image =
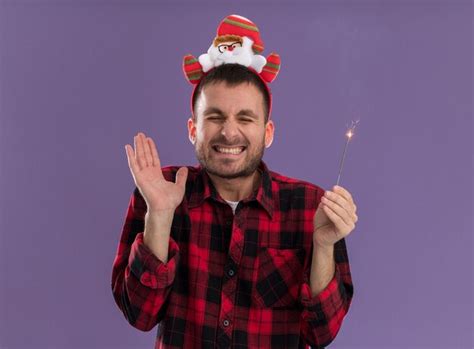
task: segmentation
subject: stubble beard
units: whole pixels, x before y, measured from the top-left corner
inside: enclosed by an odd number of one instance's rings
[[[234,160],[222,160],[210,159],[210,156],[206,155],[205,150],[199,143],[196,143],[195,150],[196,156],[202,168],[206,170],[210,174],[226,179],[232,179],[251,176],[257,169],[263,157],[265,148],[264,144],[264,140],[262,140],[254,155],[249,158],[244,158],[243,163],[239,168],[232,172],[222,170],[223,167],[226,167],[226,162],[228,162],[229,166],[233,166]],[[208,148],[208,153],[215,151]],[[244,152],[249,152],[249,148],[248,146]],[[248,153],[244,155],[247,157]]]

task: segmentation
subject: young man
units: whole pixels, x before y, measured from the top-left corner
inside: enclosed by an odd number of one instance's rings
[[[141,132],[134,137],[135,151],[129,144],[125,146],[129,166],[136,186],[131,197],[112,273],[112,288],[115,301],[130,324],[140,330],[148,331],[159,323],[156,348],[291,348],[324,347],[333,341],[351,304],[353,289],[347,252],[344,238],[354,229],[357,219],[355,203],[350,193],[340,186],[326,192],[314,184],[287,177],[269,170],[262,159],[265,150],[273,142],[274,124],[270,119],[271,95],[265,81],[259,73],[263,69],[243,64],[234,58],[206,69],[206,65],[219,60],[202,61],[203,72],[198,79],[191,100],[193,115],[188,121],[188,137],[194,145],[200,167],[161,167],[158,152],[152,139]],[[238,43],[218,32],[216,47]],[[250,21],[242,16],[226,17],[232,21]]]

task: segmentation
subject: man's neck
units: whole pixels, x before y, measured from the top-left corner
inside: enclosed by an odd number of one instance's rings
[[[251,176],[247,177],[242,177],[231,179],[222,178],[208,173],[216,189],[220,195],[224,200],[235,201],[239,201],[244,199],[251,195],[251,193],[257,188],[261,176],[260,171],[256,170]]]

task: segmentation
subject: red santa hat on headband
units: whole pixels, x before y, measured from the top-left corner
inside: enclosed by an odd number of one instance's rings
[[[273,52],[265,58],[265,57],[259,54],[264,50],[264,44],[261,38],[258,27],[250,20],[240,15],[233,14],[226,17],[219,24],[216,35],[208,50],[197,59],[191,54],[185,55],[183,59],[183,70],[185,77],[191,84],[195,85],[191,98],[191,103],[198,84],[204,75],[214,68],[222,64],[231,63],[235,63],[243,65],[260,77],[267,89],[270,97],[270,102],[269,115],[271,110],[271,92],[268,86],[276,77],[280,69],[280,59],[279,55]]]
[[[255,53],[261,53],[264,49],[264,45],[261,39],[259,31],[257,26],[252,22],[248,19],[242,16],[236,15],[231,15],[222,20],[217,30],[217,36],[234,35],[238,35],[242,37],[246,36],[253,41],[252,48]]]

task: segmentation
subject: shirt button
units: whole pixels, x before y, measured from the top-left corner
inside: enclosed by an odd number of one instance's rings
[[[225,319],[223,322],[224,327],[228,327],[230,323],[229,320]]]
[[[231,277],[234,276],[235,272],[233,269],[229,269],[228,271],[228,275]]]

